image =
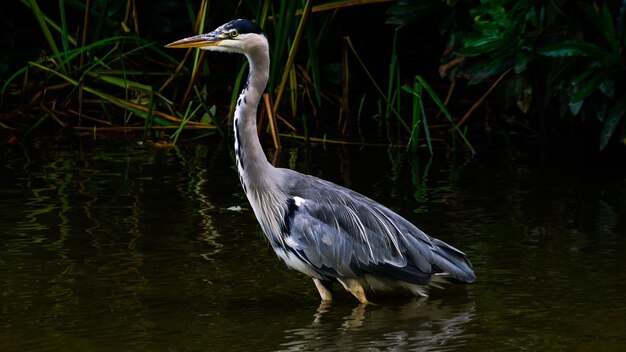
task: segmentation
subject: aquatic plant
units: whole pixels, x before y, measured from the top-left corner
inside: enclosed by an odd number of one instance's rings
[[[549,128],[565,129],[564,120],[586,131],[599,131],[597,138],[599,149],[604,149],[612,138],[626,143],[626,87],[625,83],[626,63],[623,48],[626,37],[626,1],[602,1],[590,2],[565,0],[551,1],[525,0],[520,1],[488,0],[475,3],[430,0],[426,1],[397,1],[390,12],[390,21],[399,25],[406,25],[433,13],[444,13],[441,28],[448,36],[448,48],[442,58],[441,72],[452,79],[463,78],[471,85],[487,84],[489,88],[485,94],[489,94],[496,85],[500,85],[509,101],[523,113],[516,119],[520,124],[541,126],[544,135],[550,136]],[[458,124],[466,122],[464,117]]]

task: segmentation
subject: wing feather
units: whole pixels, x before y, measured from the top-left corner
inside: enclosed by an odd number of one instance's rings
[[[471,265],[462,252],[442,241],[429,236],[406,220],[382,205],[356,192],[323,180],[285,169],[292,181],[286,193],[299,199],[299,206],[295,207],[287,235],[291,236],[292,250],[296,251],[300,257],[318,269],[321,275],[356,277],[369,273],[417,284],[427,284],[432,274],[442,274],[466,282],[473,282],[475,278]]]

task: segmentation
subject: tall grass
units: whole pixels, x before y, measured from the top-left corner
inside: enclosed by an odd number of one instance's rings
[[[50,54],[28,63],[8,78],[1,87],[2,105],[6,103],[5,96],[18,92],[25,98],[30,96],[29,109],[21,112],[18,118],[11,121],[12,129],[32,132],[49,121],[64,129],[70,128],[77,132],[95,134],[99,131],[122,131],[143,129],[145,135],[152,129],[172,129],[188,125],[195,129],[211,130],[216,127],[204,121],[192,121],[187,115],[177,112],[171,100],[153,87],[152,83],[164,80],[171,74],[166,68],[174,65],[178,62],[162,49],[162,44],[146,40],[136,35],[109,35],[99,39],[105,19],[95,13],[88,0],[83,7],[84,24],[89,24],[88,18],[96,18],[95,28],[82,28],[80,40],[69,34],[67,18],[77,13],[77,2],[59,0],[59,22],[42,12],[36,0],[21,0],[31,11],[50,50]],[[124,24],[135,20],[127,17],[133,11],[126,11]],[[129,28],[122,26],[122,33]],[[61,42],[61,51],[56,42]]]
[[[462,131],[453,117],[435,91],[422,76],[415,76],[413,86],[402,84],[399,58],[397,54],[396,46],[397,32],[392,43],[386,91],[380,86],[357,51],[348,38],[348,46],[374,88],[379,94],[379,98],[383,103],[384,108],[380,115],[385,121],[385,128],[387,132],[387,138],[390,145],[395,144],[404,132],[408,132],[409,136],[406,146],[416,150],[422,143],[426,144],[430,153],[434,154],[433,139],[430,132],[432,127],[428,122],[428,118],[425,107],[424,97],[429,97],[448,121],[452,139],[452,146],[456,147],[455,140],[460,139],[463,145],[473,154],[474,149],[466,135],[466,131]],[[409,108],[403,101],[403,92],[411,95],[411,102]],[[410,117],[412,121],[410,125],[403,119]]]
[[[105,1],[89,0],[83,3],[73,0],[58,0],[59,12],[58,20],[44,13],[36,0],[19,0],[30,9],[49,48],[49,55],[29,62],[4,82],[1,92],[2,100],[9,94],[20,93],[29,103],[29,108],[9,124],[9,128],[33,131],[43,126],[53,125],[95,135],[99,131],[118,131],[141,130],[146,138],[155,130],[168,131],[164,136],[167,141],[177,143],[185,130],[210,130],[226,135],[222,128],[232,114],[237,96],[246,79],[247,65],[238,66],[231,76],[234,81],[229,103],[219,102],[211,94],[215,89],[215,81],[200,78],[215,75],[213,59],[207,60],[206,51],[190,50],[182,53],[163,49],[164,44],[144,39],[139,35],[141,25],[137,13],[137,2],[129,0],[115,17],[103,14],[109,4]],[[347,0],[314,5],[312,0],[282,1],[256,0],[235,9],[238,17],[252,17],[263,27],[271,43],[271,74],[259,121],[268,125],[278,148],[279,137],[329,142],[382,144],[380,140],[364,130],[375,114],[365,96],[357,100],[357,107],[351,107],[351,75],[365,75],[378,95],[375,99],[382,123],[384,144],[390,146],[403,145],[412,149],[425,145],[432,154],[435,150],[426,105],[434,103],[448,120],[451,140],[459,139],[466,148],[472,149],[465,132],[460,129],[435,92],[421,76],[417,76],[411,86],[407,86],[397,51],[397,30],[391,43],[387,76],[378,81],[359,51],[364,48],[356,48],[349,37],[343,38],[343,48],[340,54],[343,83],[340,96],[329,95],[333,85],[324,80],[322,53],[334,26],[337,11],[353,6],[364,6],[385,1],[377,0],[363,1]],[[184,1],[189,29],[183,36],[204,33],[221,23],[214,23],[217,4],[207,0],[198,2]],[[340,118],[336,124],[338,131],[320,130],[311,133],[310,125],[319,125],[319,111],[329,112],[338,100]],[[354,121],[349,121],[350,109],[357,109],[358,140],[352,140],[346,132]],[[70,34],[71,21],[78,12],[83,15],[82,28]],[[355,63],[360,70],[348,68]],[[177,60],[170,55],[182,55]]]

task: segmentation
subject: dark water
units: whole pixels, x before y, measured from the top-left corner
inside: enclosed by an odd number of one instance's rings
[[[119,142],[66,147],[39,146],[28,150],[17,148],[2,150],[0,172],[0,351],[352,351],[413,350],[422,351],[541,350],[616,351],[626,349],[626,175],[600,165],[580,164],[534,154],[507,152],[482,152],[472,161],[447,159],[441,152],[430,164],[425,160],[408,161],[401,151],[324,148],[282,150],[279,163],[352,187],[390,206],[427,232],[464,250],[473,262],[479,280],[475,284],[434,291],[428,301],[400,295],[374,297],[375,306],[359,306],[352,297],[339,291],[333,304],[321,305],[312,281],[280,264],[266,243],[240,189],[231,158],[230,145],[222,143],[168,150]]]

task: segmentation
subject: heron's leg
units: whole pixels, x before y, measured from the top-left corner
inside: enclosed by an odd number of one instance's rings
[[[363,287],[358,280],[347,278],[337,279],[344,287],[348,291],[352,294],[363,304],[372,304],[366,299],[365,292]]]
[[[318,291],[323,301],[331,301],[332,299],[332,294],[330,291],[324,284],[320,279],[314,278],[313,279],[313,280]]]

